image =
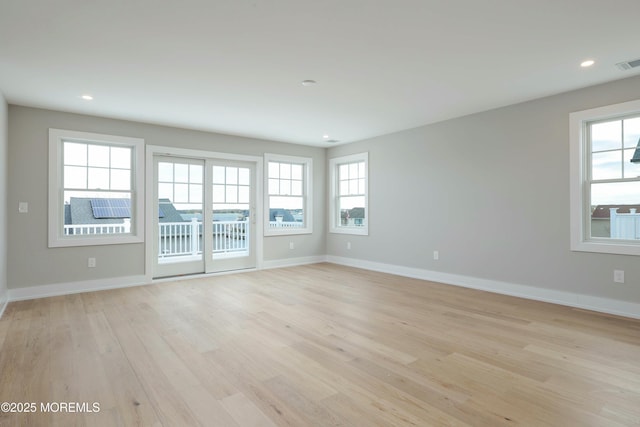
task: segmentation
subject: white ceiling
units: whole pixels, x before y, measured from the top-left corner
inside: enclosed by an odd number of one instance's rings
[[[620,71],[615,63],[640,58],[640,0],[625,0],[345,0],[0,0],[0,89],[9,103],[325,147],[324,134],[345,143],[637,74],[640,70]],[[580,68],[579,62],[592,57],[597,63],[589,69]],[[316,86],[302,87],[301,80],[316,79]],[[94,101],[84,101],[79,96],[86,93],[94,96]]]

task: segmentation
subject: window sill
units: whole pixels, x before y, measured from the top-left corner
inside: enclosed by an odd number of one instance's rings
[[[616,240],[615,242],[611,242],[596,240],[589,241],[575,242],[571,245],[571,251],[598,253],[624,255],[632,255],[636,256],[640,255],[640,244],[633,241],[628,241]]]
[[[368,235],[368,227],[335,227],[331,228],[330,233],[340,234],[361,235]]]

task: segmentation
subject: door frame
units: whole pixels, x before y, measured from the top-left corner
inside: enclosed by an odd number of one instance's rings
[[[154,259],[157,255],[154,250],[155,233],[153,213],[154,200],[154,156],[163,155],[173,157],[181,157],[206,160],[239,161],[255,164],[255,195],[256,199],[255,213],[256,219],[254,229],[256,234],[255,247],[256,266],[255,270],[261,269],[263,264],[263,224],[261,220],[263,213],[263,206],[261,202],[263,198],[263,157],[201,150],[151,145],[146,145],[145,172],[145,277],[148,283],[153,281]],[[226,274],[222,273],[203,273],[208,275]]]

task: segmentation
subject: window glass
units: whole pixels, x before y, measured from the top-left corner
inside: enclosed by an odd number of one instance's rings
[[[330,160],[331,183],[331,232],[357,234],[368,234],[367,177],[367,170],[368,156],[366,152],[358,155],[347,156]]]
[[[310,196],[309,173],[311,166],[311,159],[289,156],[269,155],[265,155],[267,172],[266,183],[267,193],[264,201],[267,207],[265,226],[265,235],[311,233]]]
[[[129,243],[142,241],[141,227],[136,226],[142,222],[144,193],[135,179],[144,173],[136,174],[134,168],[142,166],[142,149],[145,141],[139,139],[56,129],[49,129],[49,247],[95,245]]]

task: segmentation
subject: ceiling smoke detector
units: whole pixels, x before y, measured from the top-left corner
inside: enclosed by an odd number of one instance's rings
[[[636,60],[627,61],[618,63],[615,65],[621,70],[629,70],[635,68],[640,67],[640,59],[636,59]]]

